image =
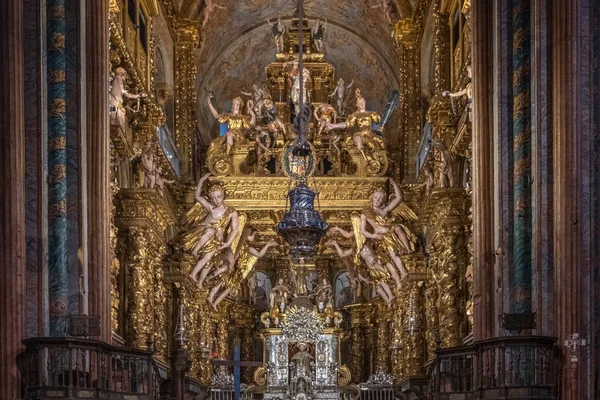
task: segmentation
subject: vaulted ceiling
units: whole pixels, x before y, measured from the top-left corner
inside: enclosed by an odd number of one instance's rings
[[[198,114],[200,132],[206,143],[216,134],[214,122],[207,109],[205,89],[214,91],[219,109],[227,109],[230,105],[230,99],[240,94],[240,90],[248,90],[253,83],[265,83],[265,67],[275,60],[275,48],[267,20],[280,17],[288,27],[296,8],[292,0],[211,0],[216,4],[227,7],[227,11],[217,8],[205,25],[199,57],[197,85],[200,98]],[[388,23],[380,8],[371,8],[384,0],[305,0],[305,14],[310,20],[327,18],[328,26],[326,41],[326,60],[334,64],[336,77],[342,77],[348,82],[355,79],[355,87],[361,88],[369,109],[382,112],[392,90],[399,88],[399,55],[391,37],[392,26]],[[178,0],[180,17],[201,20],[208,0]],[[394,0],[394,19],[412,16],[416,0]]]

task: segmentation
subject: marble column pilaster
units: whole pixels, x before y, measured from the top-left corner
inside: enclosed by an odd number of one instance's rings
[[[66,73],[66,56],[65,51],[66,35],[65,0],[48,0],[46,4],[47,24],[47,92],[48,112],[47,116],[48,152],[48,263],[50,336],[63,336],[67,335],[69,309],[68,304],[68,273],[69,269],[68,248],[67,181],[67,106]]]
[[[16,358],[22,349],[21,342],[25,337],[25,279],[26,275],[25,260],[25,138],[24,114],[23,33],[23,0],[9,0],[1,2],[0,9],[1,13],[0,34],[2,41],[0,63],[1,80],[0,87],[0,104],[3,114],[0,123],[2,134],[0,134],[0,178],[2,182],[0,193],[0,206],[3,210],[0,222],[0,299],[0,366],[0,399],[17,399],[21,397],[20,389],[21,381]]]
[[[110,181],[110,139],[108,109],[109,41],[108,1],[86,0],[86,22],[87,80],[86,91],[87,111],[87,135],[86,144],[88,215],[88,298],[90,315],[99,315],[101,325],[99,340],[111,343],[111,269],[112,257],[110,243],[111,188]]]

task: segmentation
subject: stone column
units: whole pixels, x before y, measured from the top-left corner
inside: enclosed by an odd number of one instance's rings
[[[48,241],[49,253],[48,257],[50,336],[62,336],[66,335],[68,320],[68,233],[67,208],[67,125],[66,112],[67,108],[66,87],[66,66],[65,43],[66,39],[65,0],[48,0],[47,4],[47,91],[48,113],[47,117],[48,149]]]
[[[494,173],[493,140],[493,59],[494,49],[493,45],[494,3],[487,1],[474,1],[471,5],[473,37],[472,71],[473,75],[473,95],[476,100],[473,105],[473,255],[473,264],[474,340],[480,340],[494,337],[495,317],[494,312],[494,265],[495,261],[494,236],[495,227],[494,220]]]
[[[0,302],[0,358],[0,399],[16,399],[21,397],[20,388],[21,380],[16,359],[22,348],[21,342],[25,337],[25,213],[25,165],[24,92],[23,57],[23,0],[2,1],[0,8],[2,19],[0,25],[0,35],[2,39],[0,70],[2,78],[0,85],[0,104],[3,114],[0,123],[2,134],[0,134],[0,178],[2,182],[0,193],[0,205],[2,212],[0,223]]]
[[[514,236],[513,245],[514,262],[510,280],[510,300],[511,308],[510,312],[529,315],[532,311],[531,299],[532,279],[532,254],[531,250],[532,228],[532,205],[531,198],[532,194],[531,126],[531,9],[530,0],[518,0],[513,3],[513,22],[512,26],[513,42],[512,66],[513,70],[513,169],[513,209],[514,219],[513,232]]]
[[[110,246],[110,221],[111,203],[110,166],[110,140],[108,110],[109,40],[108,1],[87,0],[86,5],[87,84],[85,88],[87,96],[87,136],[86,143],[87,180],[88,250],[88,297],[90,315],[99,315],[101,319],[101,333],[98,339],[107,342],[111,342],[111,268],[112,258]]]

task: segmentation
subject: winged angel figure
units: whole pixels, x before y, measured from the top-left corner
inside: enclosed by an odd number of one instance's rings
[[[401,285],[401,281],[408,273],[400,256],[414,252],[416,247],[416,236],[401,222],[405,220],[414,220],[418,217],[403,201],[402,192],[394,181],[390,180],[394,189],[395,198],[385,206],[385,193],[379,189],[374,192],[371,198],[371,205],[363,210],[360,214],[356,212],[352,213],[351,218],[353,230],[349,232],[337,227],[330,229],[340,233],[347,238],[355,237],[354,265],[366,267],[370,280],[375,286],[377,291],[386,303],[390,304],[394,297],[393,293],[388,283],[393,280],[398,289]]]

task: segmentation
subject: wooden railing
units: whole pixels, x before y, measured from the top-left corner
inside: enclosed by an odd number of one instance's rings
[[[159,374],[152,357],[152,352],[118,347],[92,340],[69,338],[32,338],[24,341],[26,348],[23,359],[22,367],[27,398],[34,399],[57,398],[61,399],[84,398],[121,398],[147,400],[159,399]]]
[[[532,398],[555,399],[555,338],[534,336],[516,336],[499,338],[477,342],[469,346],[437,350],[435,362],[431,371],[429,393],[428,398],[437,400],[452,399],[469,399],[492,398],[496,399],[513,398]]]

